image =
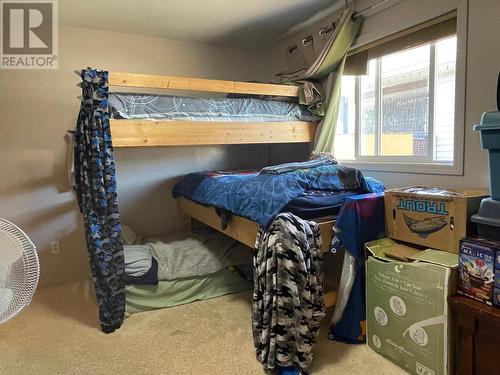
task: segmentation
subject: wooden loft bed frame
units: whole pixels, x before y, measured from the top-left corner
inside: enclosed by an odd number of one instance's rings
[[[110,123],[114,147],[176,146],[237,144],[274,143],[304,143],[313,142],[317,125],[316,123],[300,121],[272,122],[221,122],[191,121],[110,119]],[[130,73],[109,72],[109,86],[193,91],[223,93],[268,95],[275,96],[298,97],[298,90],[296,86],[205,79]]]
[[[113,147],[178,146],[202,145],[241,144],[274,143],[308,143],[314,140],[317,124],[312,122],[297,121],[275,122],[224,122],[127,119],[110,119]],[[298,97],[299,93],[297,86],[286,85],[254,83],[156,75],[128,73],[109,72],[109,86],[151,89],[161,89],[240,94],[248,94],[293,97]],[[191,229],[191,218],[199,221],[253,248],[259,227],[257,223],[234,214],[225,230],[220,229],[220,220],[213,207],[207,207],[182,197],[178,199],[179,208],[185,217],[187,229]],[[329,251],[332,236],[333,220],[319,222],[323,241],[321,249],[325,252]],[[325,291],[324,298],[325,307],[335,306],[337,291]]]
[[[255,245],[256,237],[259,227],[257,223],[241,216],[233,215],[230,220],[226,229],[222,230],[220,226],[220,219],[217,215],[213,207],[205,206],[180,196],[178,200],[179,209],[184,215],[186,225],[186,229],[191,230],[191,219],[194,219],[235,239],[253,249]],[[332,229],[334,224],[334,220],[323,220],[318,222],[322,237],[322,252],[329,252],[332,238]],[[335,305],[337,294],[336,290],[326,291],[324,295],[324,300],[325,306],[330,307]]]

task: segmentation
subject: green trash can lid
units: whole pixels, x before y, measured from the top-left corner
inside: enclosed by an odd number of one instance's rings
[[[489,112],[484,112],[481,118],[481,120],[480,124],[474,125],[473,130],[477,131],[484,130],[489,130],[500,129],[500,111],[493,111]]]

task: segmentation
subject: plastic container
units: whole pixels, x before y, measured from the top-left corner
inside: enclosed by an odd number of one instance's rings
[[[484,198],[480,205],[479,212],[471,216],[471,221],[478,224],[478,235],[485,238],[495,240],[500,240],[500,201],[489,198]]]
[[[474,126],[473,129],[481,132],[481,148],[488,150],[488,156],[490,180],[490,190],[492,199],[496,200],[500,200],[500,111],[494,112],[485,112],[482,116],[481,123]]]

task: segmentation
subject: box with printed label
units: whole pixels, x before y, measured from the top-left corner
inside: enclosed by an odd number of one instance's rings
[[[387,358],[413,375],[443,375],[452,373],[451,353],[452,345],[449,333],[450,327],[447,297],[456,291],[456,271],[458,263],[458,255],[449,252],[434,250],[419,250],[386,238],[367,243],[366,248],[369,255],[366,265],[366,297],[367,343],[373,350]]]
[[[489,196],[486,192],[471,190],[444,190],[435,188],[415,187],[407,187],[405,188],[392,189],[385,192],[386,232],[387,236],[394,239],[435,249],[458,253],[459,245],[459,240],[469,234],[474,234],[475,226],[470,219],[471,215],[477,212],[482,198]]]
[[[495,272],[494,267],[496,251],[500,243],[480,238],[465,238],[460,241],[459,266],[459,281],[457,293],[477,300],[485,303],[489,305],[493,305],[493,292]]]

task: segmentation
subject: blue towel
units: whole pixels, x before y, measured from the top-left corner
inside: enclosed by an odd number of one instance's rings
[[[339,341],[352,344],[365,343],[361,330],[361,322],[366,319],[365,288],[365,259],[364,244],[369,241],[384,237],[385,226],[384,193],[378,193],[347,197],[343,206],[339,213],[336,223],[337,239],[333,246],[337,249],[343,246],[350,254],[356,258],[356,275],[349,299],[341,319],[335,326],[330,328],[329,338]]]

